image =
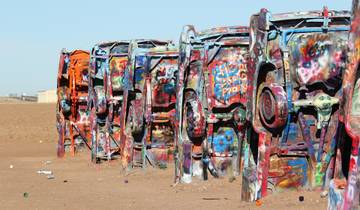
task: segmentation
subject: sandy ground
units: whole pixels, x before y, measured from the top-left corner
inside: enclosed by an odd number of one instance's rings
[[[56,156],[56,143],[57,135],[55,125],[55,104],[0,104],[0,209],[155,209],[220,209],[224,210],[231,209],[267,209],[275,210],[326,209],[327,199],[321,199],[318,192],[290,191],[273,194],[261,200],[261,206],[257,206],[253,203],[241,202],[240,197],[241,182],[237,179],[231,183],[226,179],[214,179],[204,182],[198,180],[189,185],[180,184],[175,187],[171,186],[173,181],[173,170],[171,166],[165,170],[148,168],[147,170],[137,169],[126,175],[120,169],[119,163],[115,161],[98,165],[90,163],[88,151],[73,157],[67,157],[59,160]],[[55,179],[49,179],[44,175],[40,175],[36,173],[40,168],[54,171]],[[305,196],[305,202],[299,202],[299,196]]]

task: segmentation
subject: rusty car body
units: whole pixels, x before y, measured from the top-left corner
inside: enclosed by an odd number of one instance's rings
[[[351,27],[349,35],[348,47],[349,51],[348,53],[346,69],[344,73],[342,86],[343,88],[343,94],[342,101],[340,105],[340,111],[338,131],[338,140],[336,144],[336,159],[334,163],[334,177],[330,182],[328,197],[328,210],[352,210],[359,209],[360,189],[360,161],[359,157],[360,151],[360,113],[359,106],[360,100],[359,96],[360,84],[360,31],[360,5],[359,0],[353,0],[352,7],[352,18]]]
[[[95,45],[91,52],[91,64],[89,92],[89,100],[88,107],[90,114],[92,135],[91,140],[92,144],[91,155],[93,162],[98,162],[103,159],[110,160],[119,155],[120,149],[120,117],[123,98],[124,78],[124,74],[128,61],[129,41],[117,41],[115,42],[106,42]]]
[[[120,124],[121,130],[120,137],[121,159],[122,164],[125,169],[130,169],[138,166],[145,167],[146,159],[151,162],[152,159],[146,149],[151,146],[152,131],[151,126],[153,126],[153,120],[157,120],[155,116],[152,116],[153,110],[159,101],[153,99],[153,97],[161,97],[152,95],[153,88],[161,88],[154,85],[155,81],[151,73],[150,67],[155,67],[161,66],[166,59],[159,59],[157,64],[152,63],[153,66],[147,63],[148,57],[151,62],[150,54],[146,54],[152,50],[162,46],[170,46],[172,42],[147,39],[143,40],[132,40],[130,44],[128,65],[125,71],[124,92],[122,107],[122,112],[120,118]],[[166,98],[171,100],[166,102],[168,103],[172,100],[172,96],[166,95],[162,99],[166,100]],[[154,73],[158,72],[157,68],[156,71],[152,71]],[[167,106],[170,104],[162,104]]]
[[[63,49],[60,55],[59,65],[57,79],[57,98],[58,96],[57,105],[57,127],[59,135],[57,153],[58,157],[63,157],[66,151],[70,151],[72,155],[83,146],[89,147],[90,143],[86,140],[90,137],[89,119],[89,115],[87,111],[88,85],[89,52],[81,50],[76,50],[69,52]]]
[[[240,157],[241,143],[243,139],[247,85],[247,73],[248,41],[249,35],[248,27],[237,26],[233,27],[219,27],[200,32],[196,32],[193,26],[189,25],[184,27],[180,38],[179,51],[179,73],[177,85],[177,94],[175,136],[175,182],[191,183],[193,175],[208,180],[208,170],[214,177],[225,176],[233,176],[239,174],[240,168]]]
[[[323,189],[328,182],[333,170],[330,163],[334,161],[333,146],[336,139],[336,133],[338,122],[338,106],[341,95],[342,72],[345,68],[350,13],[346,11],[331,11],[324,7],[323,11],[318,11],[272,14],[264,8],[250,18],[250,57],[248,65],[248,77],[249,81],[248,94],[247,114],[246,118],[248,123],[246,147],[244,145],[244,162],[242,192],[242,199],[251,201],[260,199],[266,195],[268,191],[276,191],[281,189],[305,187],[310,189],[319,188]]]
[[[146,167],[147,162],[153,166],[157,166],[161,168],[166,168],[168,162],[172,159],[173,147],[175,109],[176,97],[176,80],[178,69],[178,51],[176,47],[172,46],[160,46],[154,48],[145,50],[144,59],[144,71],[143,75],[144,79],[144,86],[142,90],[143,95],[144,107],[137,115],[144,116],[143,129],[144,138],[133,138],[132,165],[137,166]],[[133,127],[136,121],[130,120],[126,126]],[[137,60],[141,59],[140,53],[136,53],[138,57]],[[135,109],[129,109],[131,115],[130,111],[135,111]],[[133,64],[139,66],[139,64]]]

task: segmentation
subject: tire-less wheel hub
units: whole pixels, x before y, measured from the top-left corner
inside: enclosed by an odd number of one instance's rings
[[[275,114],[275,105],[276,101],[274,97],[270,91],[269,90],[265,90],[262,94],[261,96],[262,98],[262,102],[260,105],[262,114],[264,119],[268,122],[270,122],[274,120]]]
[[[264,87],[260,96],[259,101],[258,107],[260,115],[261,120],[267,127],[272,128],[278,128],[283,126],[286,122],[288,111],[286,94],[284,90],[280,85],[272,84]]]

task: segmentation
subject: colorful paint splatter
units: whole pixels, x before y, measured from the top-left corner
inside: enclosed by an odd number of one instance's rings
[[[255,160],[249,160],[248,167],[254,167],[244,170],[244,181],[243,198],[253,200],[259,199],[266,195],[269,187],[276,191],[277,188],[297,188],[304,187],[325,189],[333,171],[332,163],[335,159],[335,149],[338,123],[339,107],[341,93],[342,74],[345,70],[345,66],[350,14],[345,11],[330,11],[324,8],[324,10],[298,13],[272,14],[265,9],[261,10],[259,14],[252,16],[250,24],[250,58],[248,64],[248,77],[249,81],[247,107],[247,119],[250,125],[247,134],[247,143],[253,146],[250,152]],[[245,177],[248,171],[256,171],[256,180],[248,181]],[[341,16],[342,21],[330,21]],[[315,17],[316,23],[312,22]]]
[[[241,143],[244,136],[243,124],[245,117],[245,108],[247,85],[247,68],[246,64],[248,56],[248,27],[230,27],[216,28],[201,32],[195,32],[193,26],[185,26],[181,36],[179,74],[177,84],[177,97],[175,141],[176,182],[181,181],[187,183],[191,182],[192,176],[196,176],[206,180],[210,172],[214,177],[225,176],[232,177],[239,174],[241,162],[240,157]]]

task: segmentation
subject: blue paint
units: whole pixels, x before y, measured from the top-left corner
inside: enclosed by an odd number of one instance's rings
[[[307,179],[307,174],[308,164],[306,159],[304,158],[300,158],[293,160],[289,160],[288,163],[289,166],[294,167],[300,167],[302,170],[302,185],[304,186],[306,184],[308,177]]]
[[[341,189],[337,188],[336,184],[335,184],[334,180],[330,180],[329,193],[328,197],[329,196],[328,200],[329,202],[328,206],[331,207],[328,209],[338,209],[338,208],[343,202],[343,197],[344,189]]]
[[[176,94],[175,93],[176,89],[175,84],[175,82],[169,82],[171,83],[166,83],[163,88],[164,92],[170,95]]]
[[[288,108],[289,112],[287,118],[287,122],[284,130],[285,130],[284,134],[281,140],[282,143],[286,143],[287,141],[290,129],[291,113],[293,109],[292,104],[292,91],[293,87],[291,83],[291,81],[286,81],[286,91],[288,104]],[[291,75],[289,71],[290,77],[291,79]]]
[[[213,138],[209,138],[209,143],[212,144],[215,153],[216,152],[222,153],[229,152],[233,152],[234,144],[235,143],[237,142],[236,135],[233,129],[231,128],[221,128],[214,134]]]
[[[295,123],[290,123],[289,126],[288,140],[291,142],[296,142],[298,132],[296,131],[298,131],[297,128],[297,124]]]
[[[145,67],[146,58],[147,57],[143,55],[139,56],[140,55],[136,56],[135,60],[135,64],[136,68],[143,67]]]
[[[144,72],[145,72],[143,68],[140,68],[136,69],[134,74],[136,75],[134,75],[135,79],[135,83],[139,83],[144,80]]]
[[[232,88],[236,88],[240,86],[241,85],[241,81],[238,77],[239,73],[239,69],[237,68],[230,68],[229,64],[230,63],[226,62],[224,64],[218,65],[213,69],[214,81],[214,89],[215,97],[218,99],[225,101],[229,100],[232,96],[239,94],[240,89],[237,91],[231,91]],[[237,79],[232,79],[235,78]]]
[[[129,68],[128,66],[125,70],[124,75],[124,80],[123,78],[124,84],[123,82],[125,89],[129,90],[132,89],[132,81],[130,81],[130,78],[129,80],[131,73],[130,75]]]
[[[311,120],[306,120],[306,127],[304,129],[305,136],[309,136],[311,138],[311,134],[310,127],[315,125],[315,120],[313,120],[309,119]],[[310,144],[308,150],[309,154],[311,155],[315,154],[315,150],[313,146],[314,142],[312,139],[310,139]]]

